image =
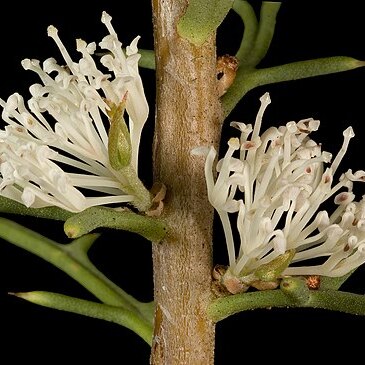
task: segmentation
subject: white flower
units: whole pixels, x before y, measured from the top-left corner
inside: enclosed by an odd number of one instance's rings
[[[59,37],[57,29],[53,26],[48,26],[48,34],[56,43],[67,65],[61,66],[52,58],[46,59],[41,67],[39,60],[24,59],[21,66],[37,73],[42,83],[30,86],[31,97],[26,103],[22,96],[16,93],[10,96],[6,102],[0,98],[0,104],[3,108],[2,117],[7,124],[0,132],[0,194],[34,208],[49,206],[57,206],[73,212],[79,212],[91,206],[113,203],[133,202],[140,198],[133,188],[138,179],[136,175],[139,144],[142,128],[148,116],[148,107],[138,69],[139,56],[137,47],[138,37],[134,39],[125,54],[111,23],[111,17],[103,11],[102,20],[109,33],[98,45],[107,52],[100,59],[102,69],[107,69],[110,73],[105,73],[98,68],[93,56],[96,46],[95,42],[88,44],[81,39],[77,39],[77,50],[82,54],[78,62],[73,61]],[[117,171],[111,168],[108,155],[108,126],[111,122],[108,113],[111,105],[119,105],[124,101],[129,118],[129,129],[131,148],[130,167],[124,171]],[[85,195],[87,191],[93,191],[93,194]]]
[[[207,152],[205,171],[209,200],[218,213],[224,229],[229,259],[229,273],[239,278],[241,283],[248,286],[260,279],[258,272],[264,268],[273,270],[283,264],[279,275],[321,275],[334,277],[344,275],[365,262],[365,196],[357,203],[352,192],[353,181],[365,181],[365,171],[358,171],[354,173],[350,170],[341,175],[337,183],[333,183],[333,178],[347,149],[349,141],[354,135],[352,128],[348,128],[343,132],[344,138],[343,145],[331,164],[331,154],[321,150],[321,146],[307,136],[318,129],[319,121],[311,119],[302,120],[297,123],[291,122],[278,128],[271,127],[259,136],[263,113],[271,99],[267,92],[261,99],[261,105],[254,127],[240,123],[231,124],[240,130],[240,138],[231,138],[228,143],[228,149],[225,155],[217,164],[218,178],[214,178],[213,168],[217,153],[212,146]],[[327,213],[322,204],[334,196],[335,208],[332,213]],[[232,230],[230,214],[237,214],[236,230]],[[240,241],[239,250],[235,250],[235,238]],[[279,259],[284,257],[289,262],[283,263]]]

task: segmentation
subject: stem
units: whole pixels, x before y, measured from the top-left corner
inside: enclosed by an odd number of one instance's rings
[[[147,211],[151,207],[152,199],[150,192],[146,188],[142,182],[139,178],[136,171],[131,164],[120,169],[119,171],[123,176],[125,180],[126,178],[127,183],[122,185],[123,190],[127,193],[135,196],[135,200],[130,204],[133,204],[139,211],[143,212]]]
[[[14,222],[0,217],[0,237],[13,244],[34,254],[55,266],[67,274],[84,287],[96,297],[103,302],[110,305],[123,307],[129,310],[136,311],[141,303],[118,287],[97,270],[88,258],[85,251],[99,235],[90,235],[79,239],[68,245],[62,245],[47,238]]]
[[[212,365],[214,361],[214,323],[207,317],[205,309],[211,299],[212,237],[213,210],[208,201],[204,175],[205,157],[192,155],[191,150],[197,146],[218,145],[222,120],[217,88],[215,33],[201,46],[196,46],[181,38],[176,32],[176,25],[188,5],[188,0],[153,0],[153,10],[155,45],[157,64],[157,115],[154,140],[154,179],[167,185],[167,193],[163,217],[169,228],[169,233],[160,245],[153,245],[154,278],[156,307],[155,320],[155,331],[151,357],[151,364],[167,364],[171,365],[196,364]]]
[[[258,23],[256,15],[254,10],[250,4],[246,1],[242,0],[235,0],[232,8],[241,18],[244,24],[244,31],[242,39],[239,50],[237,51],[236,56],[242,63],[246,63],[247,58],[254,45],[257,33]]]
[[[106,305],[55,293],[40,291],[32,291],[34,292],[20,293],[9,293],[11,294],[28,301],[42,306],[59,310],[75,313],[94,318],[116,323],[129,329],[136,333],[150,345],[151,345],[152,335],[152,325],[148,324],[133,312],[122,308]]]
[[[256,87],[263,85],[306,78],[316,76],[346,71],[365,66],[365,62],[348,57],[339,56],[337,57],[329,57],[295,62],[268,68],[247,70],[243,68],[239,68],[234,82],[222,98],[222,102],[224,117],[227,117],[229,114],[246,93]]]

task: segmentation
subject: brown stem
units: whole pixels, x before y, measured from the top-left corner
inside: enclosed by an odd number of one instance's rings
[[[163,182],[167,188],[164,216],[171,232],[162,243],[153,246],[155,297],[156,302],[155,327],[151,358],[151,364],[181,365],[186,364],[214,364],[214,323],[206,316],[206,309],[211,297],[212,247],[212,233],[213,211],[208,202],[204,176],[204,158],[200,156],[192,156],[190,151],[198,146],[218,145],[220,134],[222,114],[217,91],[215,36],[205,42],[203,46],[197,47],[180,38],[176,32],[176,24],[187,6],[188,0],[153,0],[154,25],[157,83],[157,110],[154,143],[154,175],[156,181]]]

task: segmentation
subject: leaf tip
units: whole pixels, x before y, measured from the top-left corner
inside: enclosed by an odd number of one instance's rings
[[[64,231],[68,238],[75,239],[80,237],[81,236],[79,227],[73,226],[75,225],[70,226],[66,224],[64,226]]]
[[[30,292],[8,292],[8,295],[17,297],[25,300],[32,301],[32,293]]]

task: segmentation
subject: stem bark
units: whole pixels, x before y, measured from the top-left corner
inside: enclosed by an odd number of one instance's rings
[[[153,151],[154,167],[154,179],[165,184],[167,188],[163,217],[166,221],[169,228],[168,236],[159,244],[153,245],[154,285],[156,306],[155,319],[155,330],[150,361],[154,364],[178,365],[191,364],[200,364],[209,365],[214,363],[214,345],[215,325],[207,316],[206,310],[212,298],[211,285],[212,261],[212,238],[213,210],[208,201],[204,173],[205,158],[201,156],[191,156],[191,150],[196,147],[213,145],[218,148],[221,128],[222,114],[217,88],[215,34],[201,46],[195,46],[179,36],[176,30],[178,20],[184,14],[188,0],[152,0],[156,59],[157,94],[156,107],[156,120]]]

